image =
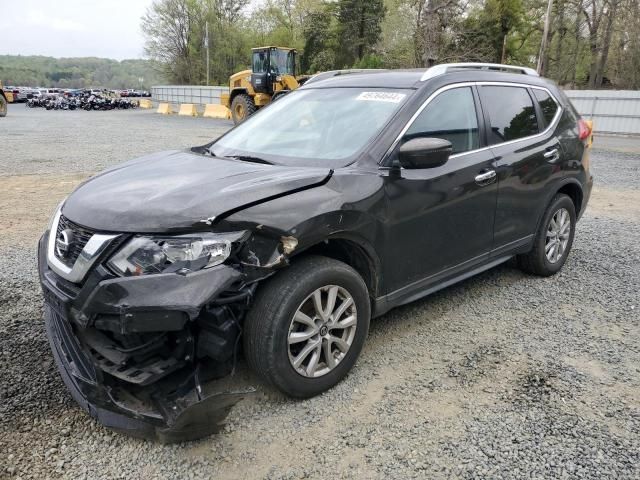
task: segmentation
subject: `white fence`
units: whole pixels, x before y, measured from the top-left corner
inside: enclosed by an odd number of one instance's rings
[[[567,95],[583,117],[594,121],[594,125],[596,133],[611,133],[640,135],[640,91],[586,90],[565,90]],[[175,85],[171,86],[154,86],[151,90],[153,99],[157,101],[179,104],[184,103],[203,104],[220,104],[220,94],[228,92],[228,87],[218,86],[204,86]]]
[[[596,133],[608,133],[640,135],[640,91],[606,90],[566,90],[565,92],[582,117],[594,121],[594,129]]]
[[[218,86],[177,86],[153,86],[151,89],[152,98],[156,101],[179,104],[185,103],[192,104],[190,103],[203,105],[208,104],[220,104],[220,95],[229,91],[228,87]]]

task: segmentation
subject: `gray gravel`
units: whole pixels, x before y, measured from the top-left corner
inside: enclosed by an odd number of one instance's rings
[[[48,111],[41,109],[30,109],[21,104],[10,105],[9,114],[0,125],[0,137],[9,142],[9,155],[4,155],[0,163],[0,175],[44,174],[82,172],[95,173],[107,167],[150,152],[179,149],[207,143],[225,132],[234,124],[230,121],[186,117],[159,115],[145,109],[102,111]]]
[[[370,337],[358,365],[343,383],[317,398],[304,401],[288,400],[241,369],[239,381],[255,384],[259,392],[233,409],[223,432],[202,441],[167,446],[131,439],[104,429],[76,408],[59,379],[43,333],[42,306],[35,268],[33,244],[17,245],[0,244],[0,436],[0,478],[58,478],[81,479],[144,478],[242,478],[288,479],[311,478],[537,478],[640,478],[640,196],[640,140],[631,152],[595,149],[591,160],[598,187],[577,231],[574,248],[563,272],[549,279],[529,277],[507,264],[395,311],[373,322]],[[58,175],[61,169],[87,173],[149,151],[200,144],[222,132],[229,123],[200,119],[164,117],[148,112],[57,112],[25,111],[12,107],[7,118],[0,121],[0,138],[17,138],[0,162],[0,171],[13,176],[25,174]],[[34,219],[32,230],[41,231],[45,226]],[[57,134],[67,128],[74,130],[61,140]]]

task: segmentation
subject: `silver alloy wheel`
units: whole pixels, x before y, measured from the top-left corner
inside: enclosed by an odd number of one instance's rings
[[[571,231],[571,218],[567,209],[562,208],[555,212],[548,226],[546,235],[545,254],[548,261],[553,264],[557,263],[562,257],[566,250]]]
[[[305,377],[316,378],[325,375],[334,369],[345,357],[354,340],[357,326],[357,312],[354,300],[350,293],[342,287],[334,285],[328,285],[317,289],[308,296],[297,309],[291,322],[288,335],[288,352],[290,362],[296,372]]]

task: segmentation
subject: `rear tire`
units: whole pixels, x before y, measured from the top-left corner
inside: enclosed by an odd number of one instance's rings
[[[251,115],[256,112],[257,108],[251,96],[244,94],[239,94],[233,98],[231,105],[231,109],[232,115],[233,120],[236,125],[241,123],[247,119]]]
[[[575,234],[576,218],[575,207],[571,198],[563,194],[557,194],[550,203],[544,215],[534,240],[534,246],[530,252],[517,257],[519,267],[525,272],[541,276],[550,276],[560,271],[570,252]]]
[[[0,94],[0,117],[6,117],[7,113],[7,102],[4,96],[5,95]]]
[[[317,256],[309,256],[296,262],[261,285],[245,321],[244,330],[244,353],[250,368],[264,379],[289,396],[300,398],[308,398],[324,392],[341,381],[354,365],[361,351],[368,333],[370,318],[370,303],[366,285],[358,273],[348,265],[333,259]],[[316,299],[319,303],[323,315],[318,315]]]

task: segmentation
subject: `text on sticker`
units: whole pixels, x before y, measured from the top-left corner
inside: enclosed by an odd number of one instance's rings
[[[391,92],[363,92],[355,99],[362,101],[374,101],[396,103],[400,103],[406,96],[406,94]]]

